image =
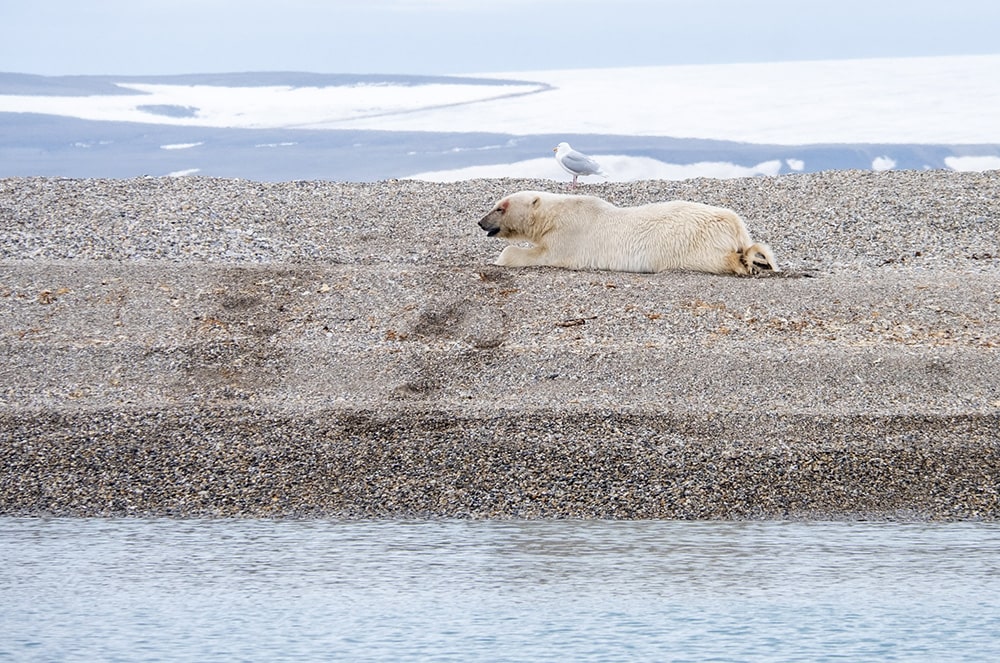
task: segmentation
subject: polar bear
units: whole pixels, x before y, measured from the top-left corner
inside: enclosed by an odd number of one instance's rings
[[[604,270],[638,272],[658,272],[672,269],[743,275],[755,274],[763,270],[780,271],[769,247],[752,241],[742,219],[734,211],[693,202],[679,201],[655,203],[634,207],[618,207],[597,197],[532,191],[521,191],[501,199],[478,224],[490,236],[532,243],[531,247],[508,245],[501,253],[495,264],[512,267],[549,266],[578,270]]]

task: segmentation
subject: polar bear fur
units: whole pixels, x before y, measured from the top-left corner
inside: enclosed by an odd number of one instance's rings
[[[532,243],[531,247],[508,245],[501,253],[495,264],[512,267],[549,266],[578,270],[604,270],[638,272],[658,272],[666,270],[690,270],[721,274],[749,275],[764,270],[780,271],[767,245],[752,241],[742,219],[734,211],[693,202],[675,201],[621,208],[594,196],[571,195],[534,191],[521,191],[501,199],[478,224],[492,236]]]

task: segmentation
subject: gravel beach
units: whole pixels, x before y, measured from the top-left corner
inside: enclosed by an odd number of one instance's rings
[[[686,273],[639,274],[500,268],[491,264],[506,243],[488,237],[475,225],[499,197],[525,188],[566,192],[564,183],[542,180],[487,180],[442,184],[413,181],[264,183],[204,178],[147,178],[128,180],[0,179],[0,515],[231,517],[999,519],[1000,494],[1000,172],[833,171],[777,177],[587,185],[579,190],[624,206],[680,198],[732,208],[743,216],[754,239],[769,244],[784,272],[753,278]]]

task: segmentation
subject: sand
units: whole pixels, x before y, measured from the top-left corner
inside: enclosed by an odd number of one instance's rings
[[[764,178],[588,185],[580,189],[622,205],[680,198],[730,207],[743,215],[753,237],[770,244],[784,272],[753,278],[686,273],[637,274],[495,267],[503,240],[488,238],[475,224],[500,196],[522,189],[565,191],[565,184],[541,180],[482,180],[445,185],[402,180],[372,183],[292,182],[274,184],[203,178],[80,180],[28,178],[0,180],[0,466],[0,515],[399,518],[998,519],[1000,509],[1000,173],[840,171]]]

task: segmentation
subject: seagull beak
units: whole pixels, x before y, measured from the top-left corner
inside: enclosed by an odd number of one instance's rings
[[[553,152],[558,152],[558,147],[552,149]]]

